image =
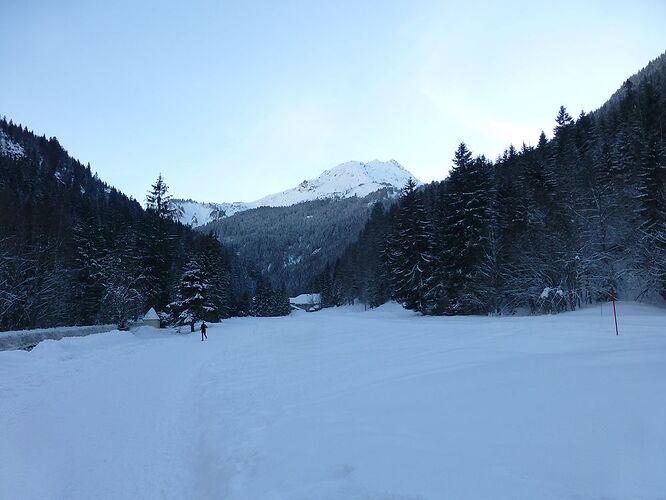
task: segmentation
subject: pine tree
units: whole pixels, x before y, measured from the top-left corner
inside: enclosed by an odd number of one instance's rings
[[[567,128],[573,125],[574,122],[572,117],[569,114],[564,106],[560,106],[556,119],[556,126],[553,132],[557,135]]]
[[[203,272],[200,264],[197,260],[193,258],[187,264],[181,276],[175,300],[169,304],[168,308],[174,324],[179,325],[183,325],[195,321],[206,319],[213,309],[209,301],[208,293],[210,285]]]
[[[146,207],[148,211],[152,212],[162,219],[172,221],[176,219],[176,210],[172,202],[172,198],[168,193],[168,187],[160,173],[156,181],[152,186],[146,197]]]
[[[432,304],[428,301],[428,294],[431,284],[429,280],[432,275],[430,268],[432,262],[431,247],[432,234],[429,222],[420,196],[416,189],[414,181],[410,179],[404,189],[400,201],[400,207],[396,220],[395,231],[389,243],[387,254],[387,266],[389,270],[393,296],[398,301],[404,304],[406,308],[416,310],[424,314],[429,311]]]
[[[640,119],[640,154],[639,158],[637,196],[642,248],[642,263],[646,272],[646,289],[655,289],[666,299],[666,227],[666,148],[663,137],[659,100],[652,83],[645,79],[640,82],[638,93],[638,115]]]
[[[441,258],[444,275],[439,277],[446,285],[446,294],[449,312],[460,313],[482,312],[485,308],[478,295],[478,270],[486,252],[488,242],[494,191],[491,168],[488,162],[482,157],[473,160],[464,143],[457,150],[453,160],[454,164],[447,183],[445,198],[445,255]]]
[[[104,293],[103,281],[105,246],[102,236],[101,228],[90,211],[73,227],[75,250],[75,269],[73,287],[73,294],[74,306],[78,313],[76,319],[77,323],[83,325],[96,324],[99,320],[100,303]]]
[[[204,319],[213,322],[219,321],[220,318],[225,318],[230,316],[232,307],[231,300],[232,293],[231,288],[231,277],[229,260],[218,241],[210,234],[203,237],[201,241],[201,247],[198,254],[198,259],[201,265],[202,271],[207,278],[210,285],[208,290],[207,299],[211,308],[210,312]]]
[[[251,304],[251,315],[257,317],[263,317],[272,316],[273,302],[273,290],[269,282],[261,276],[257,282],[255,292]]]
[[[125,326],[130,319],[137,318],[144,310],[145,299],[141,292],[141,285],[144,279],[137,244],[137,235],[122,217],[111,215],[105,227],[105,235],[107,239],[107,251],[102,261],[102,286],[104,290],[101,307],[101,312],[104,322],[113,322],[120,326]]]
[[[367,225],[367,236],[362,246],[365,250],[364,260],[365,268],[364,298],[368,306],[372,308],[377,307],[388,301],[390,297],[389,284],[387,279],[385,266],[382,257],[382,250],[389,233],[389,220],[382,205],[378,202],[373,208],[370,220]]]
[[[319,289],[321,297],[321,307],[324,308],[332,307],[336,305],[334,297],[334,294],[332,278],[332,270],[330,264],[327,263],[323,272],[320,276],[319,281]]]
[[[159,310],[169,304],[171,297],[171,285],[175,280],[174,264],[175,256],[174,244],[177,238],[173,231],[172,219],[175,213],[168,192],[168,188],[160,174],[156,182],[152,185],[147,197],[147,216],[142,225],[140,233],[139,244],[142,257],[142,263],[144,279],[142,293],[146,299],[148,307],[154,307]]]
[[[289,315],[291,311],[291,307],[285,285],[283,283],[280,287],[274,290],[273,299],[272,316],[282,316]]]

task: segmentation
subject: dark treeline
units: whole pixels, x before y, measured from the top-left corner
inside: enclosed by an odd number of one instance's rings
[[[387,211],[377,206],[360,237],[333,266],[329,266],[317,279],[314,287],[321,291],[324,307],[359,300],[373,307],[392,299],[425,314],[505,314],[521,309],[536,312],[556,312],[607,299],[611,287],[630,300],[666,297],[666,55],[661,56],[632,78],[598,111],[572,118],[564,107],[560,108],[551,141],[542,134],[536,147],[510,148],[493,163],[482,156],[474,157],[463,143],[455,153],[452,170],[446,180],[418,188],[408,184],[398,204]]]
[[[232,255],[213,236],[195,233],[187,227],[173,221],[166,186],[161,177],[149,191],[147,211],[137,202],[99,180],[90,169],[69,156],[55,138],[38,137],[27,129],[2,119],[0,123],[0,330],[102,323],[124,323],[151,307],[169,314],[172,322],[182,322],[192,318],[214,320],[244,311],[241,297],[251,289],[251,283]]]

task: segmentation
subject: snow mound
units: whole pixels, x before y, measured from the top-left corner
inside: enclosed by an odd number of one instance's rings
[[[20,349],[36,345],[46,340],[59,340],[63,338],[84,336],[106,332],[117,329],[117,325],[106,324],[108,325],[79,326],[24,330],[0,332],[0,350]]]

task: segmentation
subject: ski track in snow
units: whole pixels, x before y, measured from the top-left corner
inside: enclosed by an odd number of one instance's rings
[[[369,312],[349,308],[294,314],[285,318],[235,318],[209,328],[209,341],[201,343],[199,335],[168,335],[165,331],[113,332],[41,343],[31,352],[0,352],[0,499],[89,498],[310,500],[315,499],[415,500],[432,499],[666,499],[666,310],[620,302],[620,338],[613,335],[612,317],[596,308],[553,316],[497,318],[471,317],[423,318],[391,304]]]

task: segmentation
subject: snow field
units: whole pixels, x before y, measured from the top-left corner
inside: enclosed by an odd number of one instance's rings
[[[91,498],[358,499],[581,499],[666,499],[666,311],[620,302],[620,337],[615,337],[609,307],[553,316],[498,318],[468,317],[422,318],[391,304],[369,312],[348,307],[309,314],[297,312],[286,318],[237,318],[210,327],[206,343],[197,335],[174,335],[145,327],[138,333],[116,332],[44,342],[31,351],[0,352],[0,498]]]

